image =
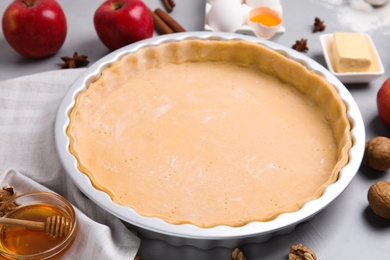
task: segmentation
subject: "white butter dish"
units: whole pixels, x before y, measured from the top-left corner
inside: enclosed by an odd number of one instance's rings
[[[331,47],[333,39],[333,34],[325,34],[320,36],[320,40],[323,51],[323,54],[328,68],[330,72],[336,76],[341,82],[346,84],[361,83],[367,83],[383,75],[385,71],[381,60],[374,44],[371,37],[367,34],[363,34],[367,39],[371,47],[373,59],[373,63],[375,67],[369,71],[365,72],[344,72],[340,73],[335,71],[334,66],[332,52]]]

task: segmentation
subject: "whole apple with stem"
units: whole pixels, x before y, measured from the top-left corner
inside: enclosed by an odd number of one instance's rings
[[[12,48],[19,53],[24,56],[32,58],[41,58],[55,54],[61,47],[65,40],[67,32],[67,26],[65,14],[56,0],[15,0],[5,9],[2,19],[2,27],[5,38]]]
[[[140,0],[107,0],[101,4],[95,12],[94,17],[94,26],[100,40],[111,50],[115,50],[124,46],[153,36],[154,29],[153,18],[151,12],[144,2]]]
[[[382,85],[377,94],[377,107],[379,115],[382,120],[386,125],[390,126],[390,78],[389,76]]]

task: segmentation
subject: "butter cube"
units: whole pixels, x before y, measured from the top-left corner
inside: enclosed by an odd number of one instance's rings
[[[358,33],[336,32],[333,35],[333,42],[332,47],[334,63],[334,68],[336,72],[361,72],[368,71],[371,65],[372,61],[371,49],[370,44],[366,37],[362,34]]]

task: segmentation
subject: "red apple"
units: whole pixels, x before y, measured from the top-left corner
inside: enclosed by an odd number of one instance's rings
[[[49,56],[57,52],[61,47],[65,40],[67,32],[67,25],[65,15],[60,5],[54,0],[14,0],[7,8],[3,14],[2,23],[2,27],[5,38],[14,50],[27,57],[38,58]]]
[[[377,94],[377,106],[379,115],[382,120],[386,125],[390,126],[390,77],[388,77],[379,90]]]
[[[107,0],[99,6],[94,15],[94,26],[99,38],[110,50],[114,50],[137,41],[152,37],[154,30],[153,18],[150,9],[140,0]]]

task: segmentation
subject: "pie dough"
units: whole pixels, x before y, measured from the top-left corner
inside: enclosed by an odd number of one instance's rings
[[[183,40],[143,48],[134,53],[128,54],[104,69],[100,77],[79,94],[70,115],[70,121],[67,133],[70,138],[70,151],[77,158],[79,170],[89,177],[96,188],[109,194],[115,203],[131,207],[142,216],[160,218],[172,224],[188,223],[206,228],[218,225],[241,226],[253,221],[270,221],[282,213],[298,211],[305,202],[319,197],[326,187],[337,180],[340,170],[348,162],[348,152],[351,146],[350,124],[346,115],[346,108],[333,86],[320,75],[284,55],[260,44],[235,40]]]

